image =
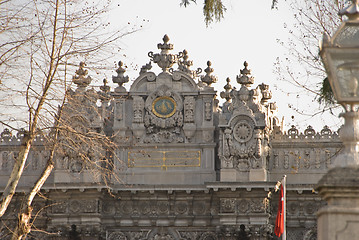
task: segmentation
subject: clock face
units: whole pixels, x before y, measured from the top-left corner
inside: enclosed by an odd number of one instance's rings
[[[176,111],[176,104],[173,98],[165,96],[161,97],[159,97],[154,100],[152,104],[152,112],[157,116],[163,118],[171,117]]]
[[[244,122],[240,122],[236,124],[233,129],[233,135],[236,140],[241,143],[246,142],[250,140],[252,136],[252,128],[248,123]]]

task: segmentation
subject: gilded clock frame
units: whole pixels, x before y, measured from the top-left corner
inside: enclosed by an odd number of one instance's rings
[[[166,118],[173,116],[175,114],[177,107],[177,105],[174,99],[170,97],[166,96],[160,96],[162,97],[157,97],[152,103],[152,111],[157,117]],[[158,101],[163,100],[161,99],[165,99],[170,101],[173,105],[174,106],[172,110],[169,114],[163,115],[156,111],[155,106]]]

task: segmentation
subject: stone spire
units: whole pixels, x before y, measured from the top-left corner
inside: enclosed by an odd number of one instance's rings
[[[220,97],[224,99],[226,99],[227,102],[230,102],[232,98],[230,93],[232,89],[232,86],[230,84],[230,78],[228,78],[226,79],[227,83],[224,87],[225,91],[223,91],[220,93]]]
[[[88,72],[88,71],[84,69],[85,65],[85,63],[80,61],[79,68],[75,73],[76,73],[75,77],[74,75],[72,81],[79,87],[77,88],[85,88],[90,84],[92,80],[90,76],[87,76]]]
[[[188,54],[187,50],[183,50],[183,55],[182,55],[183,60],[178,62],[179,70],[189,74],[192,74],[192,70],[191,72],[190,68],[193,64],[193,61],[189,60],[188,59]]]
[[[206,75],[201,77],[202,82],[206,83],[209,87],[212,83],[216,83],[217,81],[217,77],[212,75],[211,75],[214,71],[213,67],[212,69],[211,67],[212,63],[209,61],[207,61],[207,68],[203,71],[207,74]]]
[[[124,74],[126,71],[127,70],[123,67],[123,63],[124,62],[120,61],[118,63],[119,66],[117,70],[116,68],[117,76],[112,76],[112,79],[113,83],[117,83],[119,85],[117,89],[121,89],[125,87],[121,86],[125,83],[126,83],[129,81],[129,77],[124,75]]]
[[[148,53],[148,55],[154,63],[157,63],[159,67],[164,71],[162,72],[168,72],[168,71],[174,64],[178,62],[179,56],[176,54],[170,54],[170,50],[173,50],[173,44],[169,43],[169,38],[166,34],[163,38],[163,44],[160,43],[156,46],[162,51],[159,53],[154,54],[152,51]]]
[[[248,66],[248,64],[245,60],[244,65],[244,69],[240,70],[240,74],[241,75],[237,76],[237,81],[238,83],[247,87],[251,87],[249,86],[254,83],[254,79],[251,75],[250,77],[251,72],[252,71],[247,68]]]
[[[108,101],[109,99],[110,93],[109,95],[110,91],[110,86],[107,85],[108,82],[107,79],[103,79],[103,86],[100,86],[100,90],[101,90],[100,94],[99,94],[101,101]]]

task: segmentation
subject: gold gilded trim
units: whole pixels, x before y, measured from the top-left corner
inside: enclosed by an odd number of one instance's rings
[[[142,152],[128,152],[128,168],[152,168],[150,167],[159,168],[166,171],[168,167],[201,167],[201,151],[148,151]]]
[[[172,98],[167,96],[163,96],[155,99],[152,104],[152,111],[157,117],[166,118],[170,117],[176,112],[176,108],[177,106],[175,100]]]

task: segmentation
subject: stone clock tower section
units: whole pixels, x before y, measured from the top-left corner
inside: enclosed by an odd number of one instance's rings
[[[172,184],[191,184],[196,185],[215,180],[214,159],[215,148],[213,114],[215,91],[210,85],[217,80],[210,74],[214,71],[210,67],[210,62],[205,70],[206,74],[198,84],[194,82],[201,70],[193,71],[189,69],[192,63],[188,58],[186,49],[178,54],[169,53],[174,48],[166,34],[163,44],[158,44],[159,53],[149,52],[150,62],[141,68],[140,75],[133,83],[128,93],[122,85],[128,81],[128,77],[124,76],[124,69],[121,62],[117,71],[118,76],[113,77],[113,81],[120,84],[113,93],[115,104],[113,131],[119,146],[117,154],[122,161],[116,164],[122,181],[127,184],[153,184],[157,185]],[[157,75],[149,70],[152,68],[151,62],[156,63],[163,71]],[[173,64],[179,65],[177,71],[172,68]]]
[[[221,165],[220,176],[220,181],[227,182],[268,181],[268,172],[267,161],[269,154],[269,136],[272,131],[279,129],[278,120],[274,115],[277,109],[275,103],[267,103],[272,95],[268,88],[268,85],[263,84],[259,85],[254,89],[249,89],[255,80],[250,74],[247,62],[244,62],[244,69],[240,71],[241,75],[237,76],[237,82],[242,85],[239,90],[231,87],[229,78],[227,78],[227,85],[225,85],[225,91],[221,92],[221,97],[226,99],[222,109],[218,126],[219,130],[219,157]]]

